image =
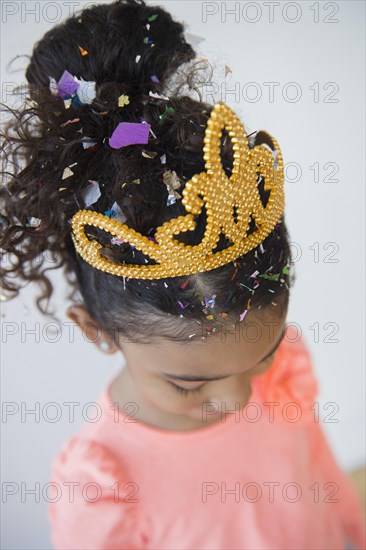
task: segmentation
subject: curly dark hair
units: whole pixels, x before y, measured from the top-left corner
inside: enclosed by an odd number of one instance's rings
[[[184,342],[202,334],[202,325],[210,333],[215,332],[218,323],[235,320],[246,307],[281,315],[287,308],[292,277],[288,270],[291,260],[288,234],[283,218],[261,245],[231,263],[207,272],[155,280],[141,280],[118,277],[93,268],[76,253],[70,234],[70,220],[79,209],[84,208],[83,191],[93,180],[99,183],[102,195],[89,209],[104,214],[116,202],[125,216],[127,225],[145,235],[153,237],[155,229],[169,219],[187,213],[179,198],[167,207],[168,191],[163,179],[165,170],[173,170],[183,183],[204,169],[203,140],[207,121],[213,107],[202,100],[201,87],[207,80],[208,63],[196,59],[197,54],[185,39],[183,25],[173,20],[170,14],[160,7],[147,6],[143,0],[117,0],[109,4],[95,5],[53,27],[34,47],[26,73],[27,85],[25,101],[17,109],[3,104],[1,109],[10,115],[1,134],[2,177],[0,191],[1,257],[6,260],[1,270],[2,286],[9,298],[16,297],[25,282],[35,281],[43,291],[35,300],[39,310],[46,315],[51,315],[42,304],[48,301],[54,290],[46,272],[62,266],[72,290],[68,298],[84,305],[101,328],[115,339],[134,330],[133,341],[146,342],[161,338]],[[50,90],[50,77],[59,80],[65,69],[80,79],[96,82],[96,96],[91,103],[65,101]],[[152,125],[148,145],[131,145],[116,149],[106,146],[106,139],[121,121],[138,122],[143,120]],[[146,264],[149,259],[126,243],[111,243],[111,234],[90,226],[88,233],[103,245],[102,254],[117,262]],[[203,208],[195,230],[179,235],[178,240],[193,246],[202,241],[207,213]],[[221,155],[225,172],[231,176],[233,152],[227,133],[223,129]],[[131,103],[118,108],[118,98],[123,94],[128,95]],[[216,251],[229,246],[226,237],[222,234]],[[149,91],[169,96],[169,101],[149,95]],[[266,204],[268,194],[262,186],[260,190],[262,202]],[[82,145],[86,137],[97,145],[87,148]],[[63,179],[64,169],[71,166],[72,176]],[[40,224],[33,224],[31,218],[39,218]]]

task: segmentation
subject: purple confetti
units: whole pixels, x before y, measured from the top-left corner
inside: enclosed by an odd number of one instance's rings
[[[179,306],[183,309],[185,309],[185,307],[181,301],[178,301]]]
[[[152,75],[151,78],[151,80],[155,83],[160,83],[160,81],[156,75]]]
[[[133,144],[144,144],[148,143],[148,139],[149,135],[150,125],[145,123],[133,123],[123,122],[118,124],[111,137],[109,141],[109,146],[116,149]]]
[[[64,97],[73,95],[79,87],[79,85],[74,79],[73,75],[66,70],[65,70],[57,84],[59,96],[63,98]]]

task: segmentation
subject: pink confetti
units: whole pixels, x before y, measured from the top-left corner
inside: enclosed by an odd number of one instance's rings
[[[240,313],[240,321],[242,321],[246,315],[248,311],[246,308],[241,315]]]
[[[60,127],[64,127],[70,124],[72,124],[80,121],[80,118],[74,118],[76,119],[68,120],[64,123],[60,125]]]

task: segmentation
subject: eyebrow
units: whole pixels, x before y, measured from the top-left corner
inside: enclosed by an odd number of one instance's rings
[[[167,373],[162,373],[163,375],[173,379],[191,382],[202,382],[218,380],[226,378],[232,375],[227,375],[212,377],[204,377],[200,375],[178,375]],[[276,351],[282,341],[285,334],[285,327],[281,332],[281,336],[279,339],[266,355],[257,363],[260,363],[266,359]]]

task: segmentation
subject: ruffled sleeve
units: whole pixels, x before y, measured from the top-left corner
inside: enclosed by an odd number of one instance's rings
[[[53,494],[48,499],[49,503],[48,514],[51,527],[51,540],[55,549],[101,550],[142,549],[147,547],[151,530],[148,520],[140,512],[141,500],[138,484],[126,474],[114,454],[96,441],[86,440],[77,435],[65,442],[52,462],[50,485]]]
[[[295,423],[313,421],[317,412],[314,407],[318,390],[318,384],[313,369],[311,356],[303,340],[298,336],[293,328],[289,327],[284,338],[277,351],[272,366],[262,374],[253,378],[252,382],[262,402],[275,403],[276,418]]]

